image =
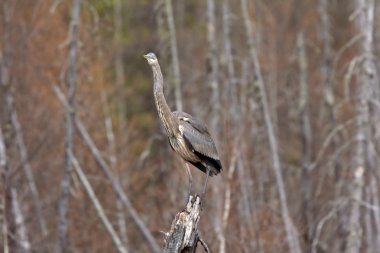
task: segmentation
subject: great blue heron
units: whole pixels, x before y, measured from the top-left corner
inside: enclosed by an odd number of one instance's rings
[[[172,112],[169,107],[164,96],[163,87],[163,78],[160,66],[156,56],[154,53],[149,53],[144,55],[152,69],[154,82],[154,94],[155,102],[160,119],[166,131],[170,144],[174,151],[178,153],[185,161],[190,163],[206,174],[205,184],[203,188],[202,197],[205,193],[209,175],[212,176],[217,175],[223,169],[220,161],[214,141],[209,133],[205,124],[201,121],[184,112],[176,111]],[[190,189],[191,191],[191,174],[187,166],[189,175]]]

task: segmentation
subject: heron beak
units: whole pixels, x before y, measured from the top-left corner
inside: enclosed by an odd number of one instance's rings
[[[146,59],[148,59],[148,55],[144,55],[142,56]]]

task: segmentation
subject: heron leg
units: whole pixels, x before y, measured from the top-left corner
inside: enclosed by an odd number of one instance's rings
[[[207,170],[206,177],[204,187],[203,186],[202,198],[202,200],[204,196],[206,191],[208,181],[209,173],[210,172],[208,168]]]
[[[186,169],[188,176],[189,183],[188,198],[188,200],[191,194],[192,186],[192,176],[188,163],[184,163],[186,164]]]

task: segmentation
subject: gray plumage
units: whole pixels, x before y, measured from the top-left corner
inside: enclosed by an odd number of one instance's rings
[[[163,78],[159,63],[154,53],[150,53],[144,55],[152,69],[154,82],[154,92],[155,102],[160,119],[164,127],[169,140],[170,144],[174,151],[178,153],[184,160],[192,164],[203,172],[207,174],[205,186],[206,188],[208,175],[212,176],[218,174],[222,169],[220,161],[215,144],[205,124],[201,121],[184,112],[175,111],[171,112],[164,96],[163,87]]]

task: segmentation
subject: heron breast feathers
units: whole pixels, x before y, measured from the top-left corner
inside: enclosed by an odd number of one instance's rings
[[[195,151],[191,145],[189,146],[184,137],[185,127],[183,125],[179,125],[179,130],[180,134],[177,137],[178,142],[179,146],[183,149],[181,150],[188,150],[190,149],[193,154]]]
[[[180,125],[179,126],[179,130],[182,136],[184,133],[184,126]]]

